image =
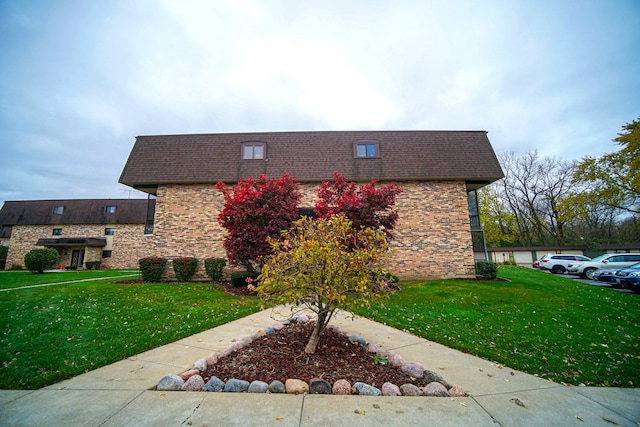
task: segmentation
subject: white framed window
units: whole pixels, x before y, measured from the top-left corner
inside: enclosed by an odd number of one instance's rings
[[[242,160],[262,160],[266,159],[266,144],[262,142],[246,142],[242,144]]]
[[[105,228],[105,235],[110,236],[114,235],[115,233],[115,228]]]
[[[105,213],[115,213],[116,211],[116,207],[115,205],[105,206]]]
[[[362,140],[354,142],[354,157],[359,158],[376,158],[380,157],[379,152],[379,146],[378,141],[372,140]]]
[[[54,206],[53,210],[53,214],[55,214],[59,215],[63,214],[64,210],[64,206]]]

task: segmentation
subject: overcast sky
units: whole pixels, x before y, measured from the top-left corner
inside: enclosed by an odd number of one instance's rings
[[[543,155],[575,159],[617,150],[612,140],[624,124],[640,117],[640,0],[427,1],[328,0],[306,1],[76,0],[0,0],[0,200],[143,197],[117,182],[137,135],[163,134],[306,130],[486,130],[496,152],[537,150]]]

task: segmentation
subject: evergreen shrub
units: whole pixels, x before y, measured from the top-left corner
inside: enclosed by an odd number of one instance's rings
[[[498,264],[494,262],[488,261],[477,261],[475,265],[476,274],[481,276],[486,279],[492,280],[497,278],[498,268]]]
[[[139,260],[140,272],[143,280],[147,282],[160,282],[163,274],[164,268],[167,262],[166,258],[156,257],[147,257]]]
[[[197,258],[189,257],[182,257],[180,258],[173,259],[173,268],[176,278],[180,282],[189,282],[193,277],[197,268],[198,262]]]
[[[37,274],[42,274],[46,270],[54,268],[59,258],[58,252],[52,248],[45,248],[39,249],[33,249],[24,256],[24,262],[27,269]]]
[[[205,267],[205,271],[207,275],[212,281],[217,282],[221,281],[223,276],[223,269],[226,265],[226,258],[207,258],[204,262]]]

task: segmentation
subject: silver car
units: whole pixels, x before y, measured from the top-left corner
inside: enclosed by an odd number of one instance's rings
[[[585,256],[572,254],[545,254],[539,261],[539,268],[542,270],[549,270],[555,274],[564,274],[567,270],[567,266],[570,264],[575,264],[579,262],[591,261],[591,258]]]
[[[599,269],[621,269],[627,267],[640,261],[640,253],[624,253],[620,254],[605,254],[592,259],[592,260],[584,262],[570,264],[567,269],[568,274],[573,274],[580,275],[582,278],[593,279],[595,271]]]

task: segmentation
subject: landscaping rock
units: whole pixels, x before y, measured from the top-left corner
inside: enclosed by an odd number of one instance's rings
[[[213,376],[205,385],[203,388],[203,391],[212,392],[219,392],[223,390],[225,386],[225,383],[217,377]]]
[[[252,382],[249,386],[248,391],[250,393],[266,393],[269,387],[269,385],[265,382],[256,380]]]
[[[380,389],[365,383],[357,382],[353,385],[352,390],[355,394],[373,396],[379,396],[382,394]]]
[[[450,396],[455,397],[462,397],[466,396],[466,394],[460,385],[454,384],[448,391]]]
[[[212,366],[216,364],[214,363],[217,363],[219,357],[217,352],[213,352],[207,357],[206,361],[208,366]]]
[[[267,327],[266,329],[265,327],[265,332],[267,335],[271,335],[271,334],[275,333],[276,330],[272,327]]]
[[[247,381],[233,378],[228,380],[224,387],[224,391],[227,392],[242,392],[247,391],[250,385],[251,384]]]
[[[381,387],[381,391],[383,396],[401,396],[402,394],[399,387],[398,386],[394,384],[389,382],[385,382]]]
[[[272,327],[274,330],[278,331],[284,328],[284,324],[279,322],[277,322],[273,324]]]
[[[452,387],[447,382],[441,375],[436,372],[429,370],[425,370],[423,373],[423,377],[426,383],[435,382],[437,382],[443,385],[448,389]]]
[[[318,378],[312,378],[309,383],[309,390],[310,394],[332,394],[332,387],[330,383],[322,379]]]
[[[390,364],[397,367],[401,367],[405,362],[403,358],[403,357],[398,354],[390,354],[388,358],[387,358]]]
[[[413,384],[407,383],[400,386],[400,390],[403,396],[418,396],[422,395],[422,391],[416,386]]]
[[[367,343],[365,339],[361,337],[356,334],[351,334],[348,338],[349,341],[352,342],[356,343],[364,347],[368,346],[367,345]]]
[[[197,370],[201,373],[204,372],[207,368],[208,363],[207,362],[205,359],[200,359],[195,362],[194,363],[191,369],[192,370]]]
[[[170,374],[163,377],[159,382],[157,386],[157,390],[162,391],[171,391],[180,390],[185,381],[179,376],[174,374]]]
[[[376,344],[372,343],[368,343],[366,347],[367,351],[371,353],[378,354],[380,351],[380,349]]]
[[[192,369],[179,374],[179,375],[184,381],[188,380],[191,376],[199,374],[201,372],[198,370]]]
[[[188,378],[188,380],[182,385],[181,390],[184,391],[202,391],[205,385],[204,380],[198,373]]]
[[[274,393],[285,393],[286,391],[285,385],[280,381],[279,380],[276,380],[272,381],[268,388],[269,392]]]
[[[338,379],[333,385],[332,389],[332,393],[336,395],[350,395],[352,390],[351,384],[346,380],[344,379]]]
[[[301,380],[297,379],[287,379],[285,383],[286,394],[300,394],[309,392],[309,385],[305,382]]]
[[[418,362],[407,362],[401,365],[401,371],[412,377],[417,378],[422,378],[425,370],[423,365]]]
[[[311,319],[305,314],[301,314],[297,316],[296,321],[301,323],[305,323],[309,321]]]
[[[423,395],[428,396],[449,397],[450,395],[445,386],[438,382],[432,382],[426,385],[423,389]]]

